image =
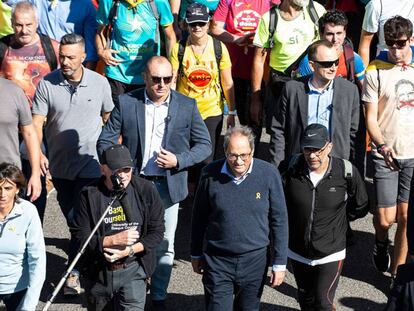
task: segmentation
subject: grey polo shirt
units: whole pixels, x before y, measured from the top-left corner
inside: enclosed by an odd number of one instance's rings
[[[50,173],[52,177],[73,180],[77,178],[95,178],[101,176],[96,148],[96,143],[102,128],[102,113],[112,111],[113,105],[110,87],[106,78],[88,69],[84,68],[83,76],[78,86],[74,87],[66,80],[59,69],[54,71],[43,78],[36,89],[32,114],[46,116],[45,138],[47,142]]]

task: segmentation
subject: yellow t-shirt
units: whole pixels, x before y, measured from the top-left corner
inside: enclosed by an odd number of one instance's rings
[[[1,1],[0,2],[0,38],[13,33],[13,30],[11,26],[11,7]]]
[[[307,48],[311,43],[319,39],[318,26],[314,24],[306,7],[303,10],[295,19],[287,21],[280,14],[279,9],[276,10],[277,18],[277,23],[273,38],[274,40],[274,46],[270,53],[269,66],[277,71],[284,72]],[[269,27],[270,13],[266,12],[261,19],[254,38],[253,44],[261,48],[269,48]],[[325,12],[324,7],[318,3],[314,2],[314,5],[318,15],[320,18]]]
[[[221,97],[221,89],[219,77],[219,71],[217,67],[217,63],[214,51],[213,37],[209,36],[207,45],[202,55],[195,55],[187,40],[187,42],[184,53],[182,70],[183,74],[179,75],[176,88],[178,92],[195,99],[199,110],[203,120],[209,117],[221,115],[223,112],[223,99]],[[231,68],[231,60],[227,49],[225,45],[221,42],[222,54],[219,67],[220,71],[226,69]],[[180,45],[178,41],[173,48],[170,58],[174,71],[179,70],[178,50]]]

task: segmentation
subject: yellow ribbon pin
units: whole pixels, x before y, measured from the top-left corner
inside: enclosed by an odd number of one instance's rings
[[[262,193],[258,192],[256,194],[256,199],[259,199],[257,200],[261,199],[261,194]]]

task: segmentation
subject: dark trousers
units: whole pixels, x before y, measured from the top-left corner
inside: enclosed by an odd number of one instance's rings
[[[41,183],[42,189],[39,198],[32,202],[36,207],[41,221],[43,225],[43,223],[45,211],[47,200],[46,177],[45,176],[41,176],[40,181],[41,179]],[[22,165],[22,172],[28,181],[32,173],[30,163],[29,161],[25,159],[21,159]],[[25,192],[24,195],[25,199],[30,200],[30,197],[27,197]],[[26,189],[24,189],[25,191],[26,193]]]
[[[73,227],[74,216],[79,205],[80,193],[83,187],[91,183],[97,179],[91,178],[78,178],[74,180],[63,179],[59,178],[55,178],[52,176],[53,183],[56,190],[57,198],[60,208],[66,220],[69,230]],[[78,246],[74,243],[71,231],[71,238],[69,244],[69,248],[67,252],[68,256],[68,262],[70,263],[74,258],[78,250]]]
[[[120,310],[124,311],[140,310],[144,310],[146,297],[146,275],[143,268],[136,262],[128,266],[127,268],[114,271],[106,271],[107,278],[105,283],[103,280],[97,282],[86,279],[84,281],[87,303],[87,311],[107,311]]]
[[[18,307],[21,302],[25,296],[27,289],[24,289],[24,290],[17,292],[9,294],[4,294],[0,295],[0,301],[3,301],[6,307],[6,310],[12,311],[17,310]]]
[[[261,125],[254,124],[251,120],[250,115],[251,90],[251,81],[246,79],[238,78],[233,78],[234,85],[236,106],[238,118],[241,125],[246,125],[252,128],[255,135],[255,147],[260,141],[262,129]]]
[[[263,248],[249,253],[237,256],[218,256],[205,254],[205,266],[202,280],[204,286],[206,311],[227,311],[231,310],[240,311],[252,311],[259,310],[260,301],[267,273],[267,249]]]
[[[123,94],[134,90],[143,87],[144,85],[131,84],[127,84],[117,80],[112,79],[108,77],[107,78],[107,79],[110,85],[112,98],[115,106],[119,106],[119,96]]]
[[[202,168],[214,160],[217,148],[217,143],[220,137],[223,124],[223,114],[218,116],[208,117],[204,121],[209,133],[212,145],[212,152],[209,157],[200,163],[193,166],[190,170],[189,175],[189,179],[188,177],[189,182],[193,182],[198,183],[201,173]]]
[[[293,271],[298,289],[298,299],[302,311],[330,311],[335,310],[333,303],[336,289],[338,285],[340,275],[342,270],[343,260],[320,265],[312,266],[304,264],[294,260],[291,260]]]

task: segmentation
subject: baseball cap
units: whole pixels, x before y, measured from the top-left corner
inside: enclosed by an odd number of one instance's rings
[[[185,21],[189,24],[197,22],[203,22],[207,23],[210,19],[209,10],[205,5],[198,3],[193,3],[187,7]]]
[[[319,149],[323,148],[326,144],[326,143],[330,141],[328,131],[326,127],[320,124],[315,123],[308,126],[307,126],[303,134],[301,146],[302,150],[305,148],[312,148]]]
[[[117,144],[119,145],[114,145],[105,150],[103,154],[101,163],[106,165],[113,171],[115,171],[122,168],[129,167],[134,167],[133,162],[129,151],[128,148],[123,145]]]

